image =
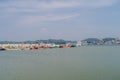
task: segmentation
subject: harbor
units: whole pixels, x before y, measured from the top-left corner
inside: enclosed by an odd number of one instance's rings
[[[39,44],[0,44],[0,50],[3,50],[1,51],[6,50],[41,50],[46,49],[59,48],[71,48],[81,46],[81,44],[69,44],[71,43],[65,44],[58,44],[50,43],[52,44],[48,43],[50,44],[41,43]]]
[[[62,39],[52,39],[44,40],[28,41],[17,42],[13,41],[1,41],[0,44],[0,51],[9,50],[42,50],[46,49],[61,48],[71,48],[75,47],[88,46],[94,46],[98,45],[96,46],[103,45],[120,45],[120,39],[118,38],[105,38],[101,39],[95,38],[89,38],[79,41],[70,41],[72,40],[67,41]]]

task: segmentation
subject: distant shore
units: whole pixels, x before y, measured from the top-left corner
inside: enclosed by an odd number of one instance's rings
[[[85,39],[81,41],[70,41],[72,40],[67,41],[62,39],[54,39],[42,40],[28,41],[17,42],[15,41],[0,41],[0,50],[41,50],[45,49],[60,48],[67,48],[78,47],[82,46],[97,45],[120,45],[120,39],[118,38],[106,38],[102,39],[94,38],[88,38],[86,39]]]

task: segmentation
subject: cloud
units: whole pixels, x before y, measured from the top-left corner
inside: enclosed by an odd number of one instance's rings
[[[29,26],[34,26],[40,24],[42,24],[48,22],[53,22],[58,21],[65,20],[77,17],[78,16],[80,15],[78,14],[75,14],[71,15],[52,15],[38,16],[29,16],[21,17],[17,22],[17,24],[20,24],[26,26],[24,25]]]
[[[81,7],[92,8],[99,8],[112,6],[116,4],[118,4],[116,3],[120,1],[116,0],[81,0]]]
[[[12,18],[16,23],[16,25],[32,26],[44,23],[58,21],[67,20],[69,19],[78,17],[80,13],[74,12],[72,12],[73,9],[77,10],[89,8],[88,9],[100,8],[105,7],[112,6],[116,4],[117,4],[118,0],[10,0],[6,1],[0,2],[0,10],[1,8],[0,14],[3,14],[0,16],[5,17],[6,15],[6,14]],[[68,11],[71,10],[70,12]],[[60,10],[60,14],[59,12]]]
[[[5,10],[11,12],[9,11],[14,12],[37,12],[35,11],[39,12],[45,10],[47,11],[50,10],[64,8],[62,9],[73,8],[98,8],[110,6],[117,4],[117,2],[120,2],[117,0],[52,0],[46,1],[48,0],[44,1],[46,0],[42,1],[44,0],[39,1],[41,0],[26,0],[16,1],[10,0],[12,1],[8,1],[2,2],[0,4],[0,8],[3,8]]]

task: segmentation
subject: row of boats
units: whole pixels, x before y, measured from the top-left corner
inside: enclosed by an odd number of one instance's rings
[[[76,45],[66,44],[68,45],[63,45],[49,44],[3,44],[5,45],[0,45],[0,51],[11,50],[39,50],[46,49],[59,48],[69,48],[78,47]]]

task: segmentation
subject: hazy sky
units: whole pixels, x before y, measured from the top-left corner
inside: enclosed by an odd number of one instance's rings
[[[109,37],[120,37],[120,0],[0,0],[0,41],[5,40],[15,40],[19,41],[24,40],[30,40],[47,39],[52,38],[56,39],[75,40],[81,40],[85,38],[92,37],[100,38]]]

